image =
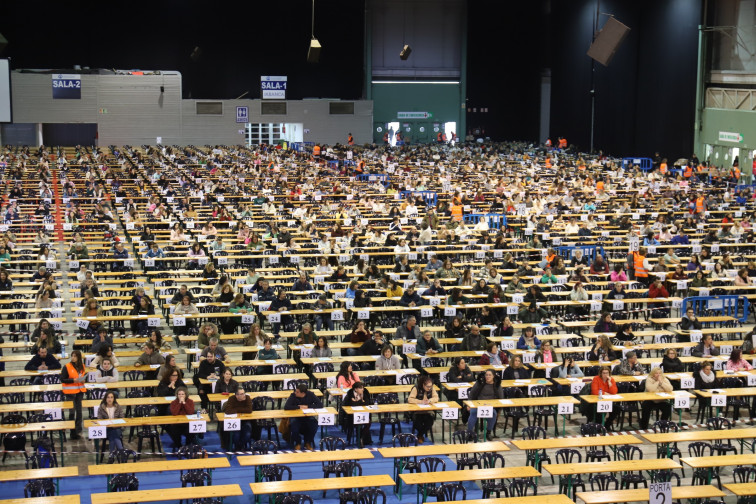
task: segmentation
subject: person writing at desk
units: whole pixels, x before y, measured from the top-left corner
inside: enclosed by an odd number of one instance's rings
[[[433,388],[433,383],[431,379],[428,375],[421,375],[418,379],[416,386],[411,389],[408,399],[408,403],[415,404],[429,405],[438,402],[438,397],[437,393]],[[435,418],[435,414],[418,412],[414,414],[413,423],[413,428],[417,433],[417,439],[419,444],[423,444],[428,432],[431,431]]]
[[[713,342],[713,338],[711,334],[704,334],[701,339],[698,345],[691,350],[691,355],[695,357],[707,357],[718,356],[720,353],[719,348],[715,346]]]
[[[611,371],[609,367],[603,366],[598,375],[593,378],[591,385],[591,395],[602,396],[608,394],[617,394],[618,390],[616,381],[611,376]],[[605,420],[604,425],[609,432],[613,431],[612,423],[616,418],[620,409],[615,407]]]
[[[227,400],[224,404],[222,410],[224,414],[250,414],[253,410],[252,399],[246,393],[243,387],[239,386],[235,381],[231,380],[236,385],[228,390],[229,395]],[[241,422],[240,430],[233,432],[232,440],[233,448],[237,450],[246,449],[252,438],[259,439],[259,427],[257,430],[257,436],[255,437],[253,422],[252,420],[245,420]],[[226,436],[222,435],[221,440],[224,444]],[[224,450],[230,447],[223,446]],[[227,368],[226,373],[231,372]]]
[[[318,426],[316,417],[292,417],[290,420],[291,443],[296,451],[302,449],[302,437],[304,440],[304,446],[305,450],[312,450],[315,436]],[[308,409],[318,409],[323,407],[321,400],[311,392],[306,384],[299,384],[286,401],[284,408],[285,410]]]
[[[669,420],[671,413],[671,408],[668,400],[663,399],[661,400],[651,400],[643,401],[642,408],[642,413],[640,423],[640,429],[647,429],[649,424],[649,420],[652,409],[660,411],[662,420]],[[651,370],[648,377],[645,381],[645,392],[650,393],[671,393],[673,388],[669,380],[663,374],[661,368],[657,367]]]

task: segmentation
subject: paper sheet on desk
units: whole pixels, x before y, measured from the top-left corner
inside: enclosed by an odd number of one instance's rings
[[[500,403],[505,405],[509,405],[514,404],[512,400],[506,399],[503,399],[499,400]]]
[[[669,397],[669,398],[673,397],[673,395],[669,393],[661,392],[659,392],[655,394],[661,397]]]
[[[605,399],[622,399],[622,396],[618,394],[613,395],[611,394],[604,394],[603,397]]]
[[[319,414],[323,413],[327,413],[328,412],[327,408],[317,408],[316,407],[315,412]]]
[[[446,408],[448,407],[448,404],[446,403],[436,403],[436,405],[437,407]]]
[[[398,372],[397,370],[387,370],[386,372],[387,374],[391,374],[395,375],[399,373]]]
[[[315,409],[311,408],[306,408],[302,410],[304,414],[312,414],[316,413]]]
[[[169,402],[171,402],[176,399],[176,396],[165,396],[164,399]]]
[[[352,409],[354,411],[363,411],[365,408],[362,406],[353,406]]]
[[[416,405],[420,408],[431,408],[431,405],[429,404],[418,404]]]

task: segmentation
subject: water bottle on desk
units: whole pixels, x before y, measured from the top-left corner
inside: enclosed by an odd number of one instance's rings
[[[66,345],[67,343],[65,339],[61,340],[61,358],[67,358],[66,349]]]
[[[598,394],[599,400],[602,400],[603,398],[603,391],[604,390],[600,389]]]

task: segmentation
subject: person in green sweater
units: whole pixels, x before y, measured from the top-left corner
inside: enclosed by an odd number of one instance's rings
[[[540,283],[545,284],[558,284],[558,280],[556,276],[552,274],[551,268],[550,267],[546,267],[544,271],[544,273],[540,280]]]
[[[280,357],[276,350],[273,347],[273,343],[271,338],[265,338],[263,348],[258,351],[257,356],[257,360],[276,360],[280,359]],[[272,366],[259,366],[257,369],[257,374],[273,374]]]

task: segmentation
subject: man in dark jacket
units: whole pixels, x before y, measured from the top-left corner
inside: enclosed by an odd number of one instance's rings
[[[503,390],[500,384],[501,380],[496,372],[489,369],[479,375],[478,379],[471,389],[468,395],[470,400],[484,400],[503,399]],[[478,408],[474,408],[470,410],[470,415],[468,421],[468,431],[475,432],[476,423],[478,418]],[[494,409],[492,418],[487,418],[487,434],[486,439],[490,439],[497,419],[497,411]]]
[[[460,349],[463,351],[476,351],[485,350],[487,345],[486,339],[480,332],[478,325],[472,325],[470,328],[470,332],[463,338]]]
[[[52,353],[48,353],[47,347],[40,347],[37,352],[37,354],[33,356],[25,366],[25,371],[44,371],[61,369],[61,365],[57,358]],[[42,376],[36,376],[33,381],[34,384],[40,384],[44,381]]]
[[[318,424],[317,417],[313,416],[306,417],[295,417],[290,419],[291,439],[291,443],[296,451],[302,449],[302,442],[301,438],[304,437],[304,450],[313,450],[314,437],[317,431]],[[285,410],[308,409],[315,409],[323,407],[321,400],[311,392],[306,384],[299,384],[287,400],[284,407]]]
[[[209,401],[207,395],[212,389],[212,384],[204,385],[200,383],[200,379],[217,380],[223,375],[225,368],[223,362],[216,358],[215,353],[208,353],[205,359],[200,361],[197,373],[193,378],[193,382],[199,393],[201,400],[201,407],[204,411],[209,407]]]
[[[384,343],[383,335],[380,331],[376,331],[371,339],[365,341],[359,349],[359,355],[372,355],[376,356],[381,355],[381,353]]]
[[[229,395],[228,399],[224,404],[222,410],[224,414],[243,414],[253,412],[252,399],[246,393],[243,387],[239,386],[233,395]],[[247,445],[254,436],[252,420],[246,420],[241,422],[240,430],[233,433],[231,449],[245,449]],[[256,440],[259,439],[259,429],[258,427]],[[221,436],[223,442],[225,436]]]
[[[179,289],[170,300],[170,304],[180,304],[182,301],[184,296],[188,296],[193,304],[197,301],[194,296],[188,289],[186,285],[181,285]]]
[[[701,340],[696,347],[692,348],[691,355],[695,357],[704,357],[717,356],[721,353],[718,347],[714,346],[713,342],[713,338],[711,334],[704,334]]]

